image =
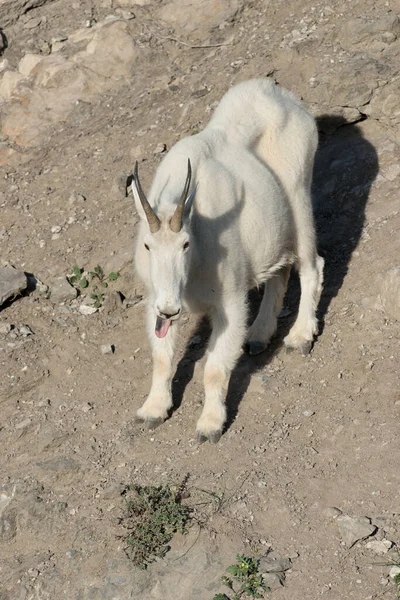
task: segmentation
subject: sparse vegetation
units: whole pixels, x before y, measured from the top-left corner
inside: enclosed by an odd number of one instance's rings
[[[269,587],[263,582],[262,576],[259,571],[259,567],[257,559],[240,555],[236,556],[237,563],[230,566],[225,570],[230,576],[224,575],[221,579],[222,583],[230,590],[229,595],[222,593],[216,594],[212,600],[240,600],[250,598],[263,598],[265,592],[269,591]]]
[[[116,272],[111,272],[106,276],[103,269],[100,265],[95,266],[91,271],[86,271],[76,265],[72,268],[72,272],[67,276],[70,283],[72,285],[80,291],[89,288],[89,296],[94,302],[94,308],[100,308],[104,301],[104,293],[102,290],[108,288],[108,282],[116,281],[120,274]]]
[[[187,533],[191,517],[192,508],[181,503],[183,491],[186,485],[186,479],[180,486],[174,489],[169,486],[146,486],[132,485],[125,488],[125,493],[128,497],[126,513],[121,520],[128,533],[126,552],[127,556],[131,559],[134,565],[142,569],[146,569],[149,563],[160,557],[164,556],[168,550],[168,544],[175,533],[179,532],[183,534]]]
[[[397,598],[400,598],[400,554],[398,551],[397,556],[385,562],[375,563],[376,565],[383,566],[391,567],[389,574],[394,584]]]

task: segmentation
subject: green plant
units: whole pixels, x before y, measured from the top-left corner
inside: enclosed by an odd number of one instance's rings
[[[126,514],[121,520],[128,533],[126,553],[135,565],[145,570],[149,563],[153,561],[158,557],[163,557],[169,549],[168,544],[176,532],[187,533],[192,511],[190,507],[181,503],[183,489],[186,485],[186,479],[175,491],[169,486],[148,486],[130,485],[125,490],[126,495],[131,496],[128,500]]]
[[[78,289],[83,289],[90,288],[90,292],[89,297],[96,302],[94,302],[94,308],[100,308],[104,301],[104,294],[100,289],[108,287],[108,281],[116,281],[120,274],[116,272],[111,272],[106,276],[103,269],[100,265],[95,266],[92,271],[85,272],[84,269],[76,265],[72,268],[72,272],[67,277],[71,285]]]
[[[264,592],[269,591],[269,587],[264,582],[258,568],[258,560],[241,554],[236,556],[237,563],[228,567],[226,570],[231,577],[224,575],[221,579],[223,585],[229,588],[230,592],[229,596],[223,593],[215,595],[213,600],[240,600],[243,598],[264,598]]]
[[[397,598],[400,598],[400,555],[397,550],[397,558],[392,558],[386,562],[374,563],[373,564],[381,566],[389,566],[393,568],[397,568],[394,575],[391,575],[394,583],[396,592]]]

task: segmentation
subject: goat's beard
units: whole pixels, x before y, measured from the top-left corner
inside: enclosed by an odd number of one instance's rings
[[[156,320],[155,331],[156,336],[159,338],[163,338],[166,336],[169,329],[171,323],[171,319],[162,319],[162,318],[158,316]]]

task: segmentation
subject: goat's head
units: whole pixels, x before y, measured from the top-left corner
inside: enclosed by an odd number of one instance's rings
[[[173,214],[163,214],[157,215],[149,203],[142,189],[138,175],[138,163],[136,162],[132,185],[132,189],[137,210],[141,218],[148,226],[143,241],[145,249],[149,252],[150,277],[154,293],[156,318],[155,332],[158,337],[165,337],[172,321],[180,319],[182,308],[182,293],[186,285],[189,269],[190,251],[190,234],[187,222],[187,215],[196,190],[196,188],[189,194],[191,178],[191,166],[189,159],[185,185],[178,203],[173,209]]]

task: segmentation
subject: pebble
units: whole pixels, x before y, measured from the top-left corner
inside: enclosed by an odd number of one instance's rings
[[[161,154],[167,151],[167,147],[165,143],[159,143],[156,147],[154,151],[154,154]]]
[[[115,346],[112,344],[105,344],[100,347],[102,355],[110,354],[113,354],[115,350]]]
[[[37,27],[41,24],[42,20],[41,16],[37,18],[34,18],[30,20],[26,23],[24,24],[24,28],[27,29],[33,29]]]
[[[400,575],[400,565],[394,565],[396,566],[392,566],[389,572],[389,576],[393,579]]]
[[[94,314],[98,309],[93,306],[92,306],[85,304],[81,304],[79,307],[79,312],[84,315],[87,316]]]
[[[281,573],[277,573],[269,572],[262,575],[262,579],[263,581],[268,587],[271,591],[278,589],[284,586],[284,575]]]
[[[342,515],[342,511],[339,509],[335,507],[329,507],[324,510],[324,514],[328,517],[335,519],[339,516]]]
[[[303,415],[307,417],[310,417],[314,415],[315,413],[315,411],[311,410],[305,410],[304,412],[303,410]]]
[[[8,323],[0,323],[0,334],[3,335],[7,335],[12,329],[12,325]]]
[[[126,298],[125,298],[123,302],[123,306],[126,308],[129,308],[134,306],[138,304],[142,301],[143,297],[144,296],[139,295],[135,295],[137,296]]]
[[[74,191],[75,192],[72,192],[68,199],[68,204],[71,206],[77,202],[84,202],[87,200],[86,199],[83,195],[78,193]]]
[[[51,228],[51,232],[54,233],[60,233],[62,229],[61,226],[57,225],[56,225],[52,227]]]
[[[51,301],[57,304],[66,303],[71,301],[75,299],[77,295],[77,291],[68,281],[65,277],[59,277],[51,287],[51,293],[50,297]]]
[[[127,185],[127,177],[124,173],[114,178],[114,180],[111,189],[111,196],[117,200],[121,199],[126,198],[128,194]]]
[[[369,542],[366,544],[366,548],[371,550],[376,554],[381,555],[385,554],[392,548],[393,544],[390,540],[384,539],[380,541],[378,540],[373,540]]]
[[[33,334],[34,333],[28,325],[26,325],[22,324],[19,330],[20,334],[26,337]]]
[[[283,572],[291,568],[292,564],[290,558],[282,558],[276,555],[276,558],[274,553],[269,553],[266,557],[262,557],[259,562],[259,571],[262,573],[276,573]]]
[[[122,17],[122,18],[126,20],[130,20],[135,18],[135,14],[133,13],[129,10],[121,8],[117,8],[115,11],[115,13]]]

